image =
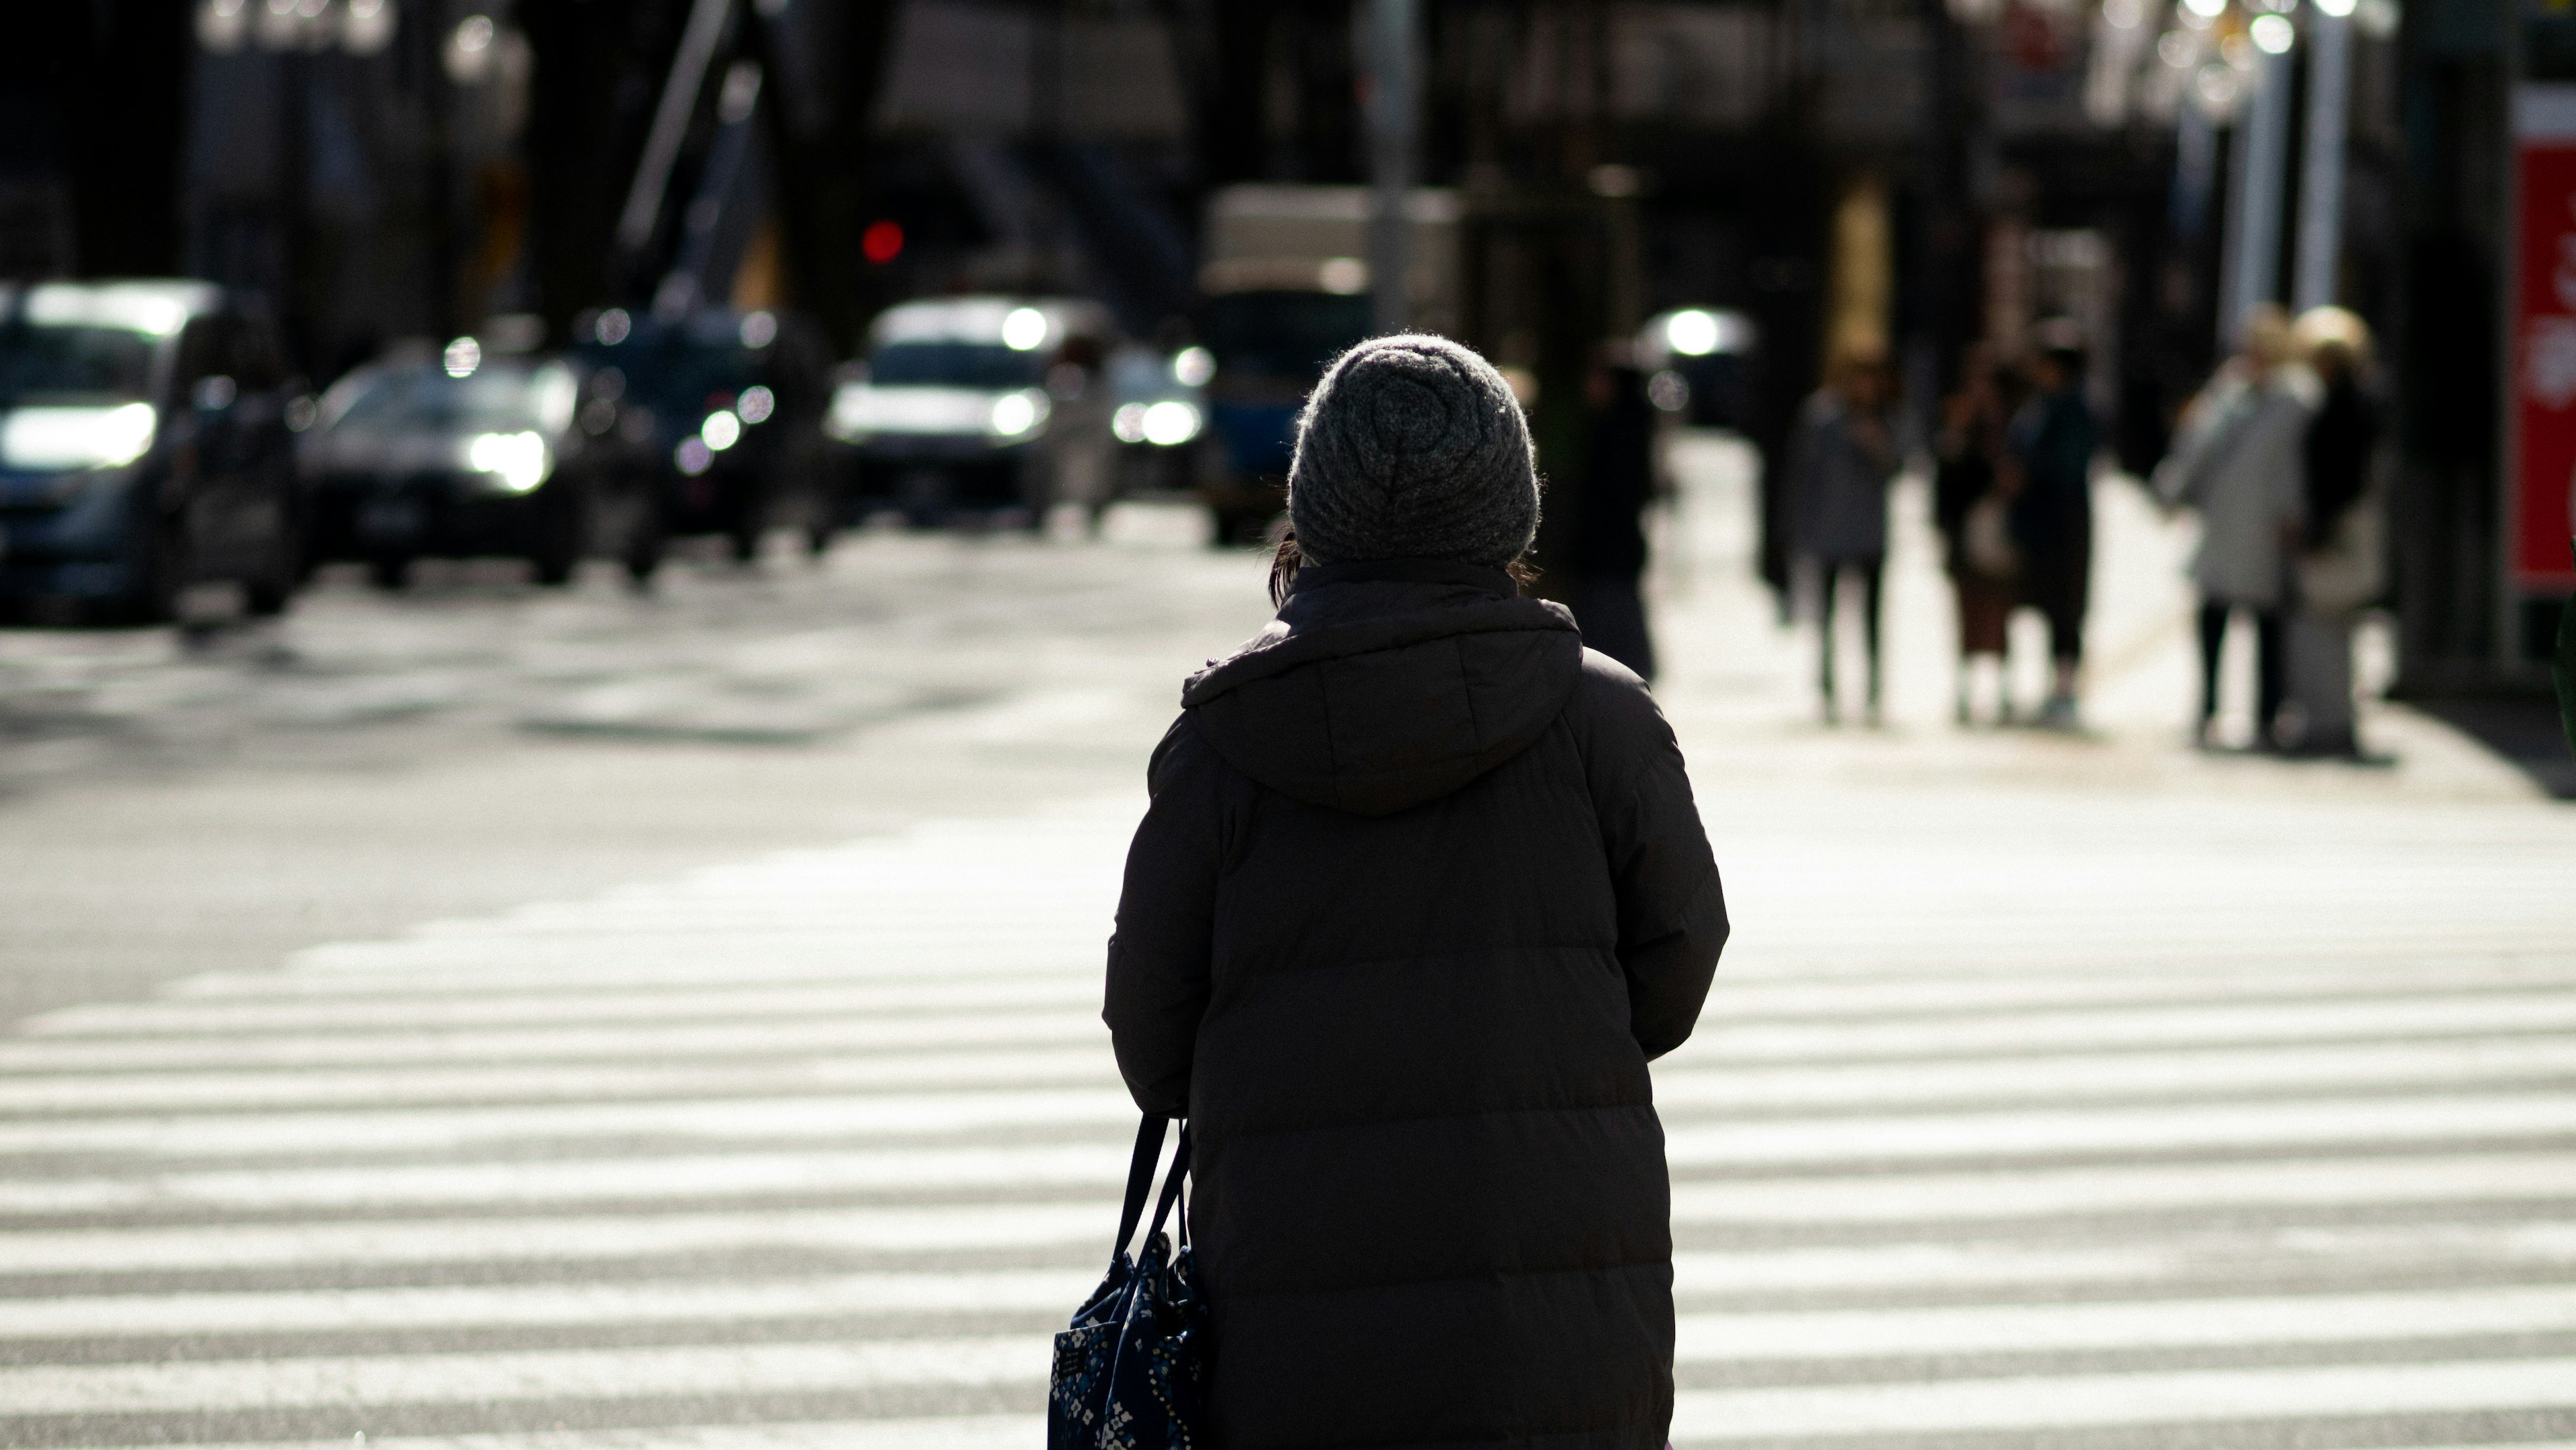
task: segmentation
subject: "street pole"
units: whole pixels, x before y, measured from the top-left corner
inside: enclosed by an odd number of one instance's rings
[[[2292,61],[2287,47],[2277,52],[2259,51],[2255,89],[2241,135],[2228,233],[2231,246],[2219,325],[2219,334],[2231,344],[2240,341],[2246,313],[2257,304],[2277,300],[2283,190],[2287,160]]]
[[[2311,46],[2293,302],[2297,311],[2333,304],[2336,296],[2347,107],[2349,91],[2350,0],[2326,0],[2311,6],[2307,31]]]
[[[1370,0],[1368,119],[1371,137],[1373,199],[1368,243],[1374,330],[1381,334],[1403,332],[1408,324],[1409,228],[1406,201],[1412,179],[1416,125],[1416,0]]]

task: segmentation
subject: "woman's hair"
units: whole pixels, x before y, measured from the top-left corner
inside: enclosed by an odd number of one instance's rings
[[[2372,340],[2369,325],[2353,311],[2337,306],[2320,306],[2299,314],[2291,329],[2297,345],[2313,364],[2357,374],[2371,362]]]
[[[1271,565],[1268,589],[1273,608],[1283,607],[1293,586],[1293,582],[1304,561],[1293,532],[1284,516],[1276,527],[1278,534]],[[1520,591],[1525,592],[1540,576],[1525,554],[1507,565],[1504,570]]]

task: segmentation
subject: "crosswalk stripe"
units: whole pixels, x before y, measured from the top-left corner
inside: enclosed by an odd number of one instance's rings
[[[973,1049],[902,1054],[805,1056],[755,1063],[444,1064],[417,1067],[132,1074],[0,1075],[0,1114],[305,1107],[475,1101],[755,1095],[865,1087],[1017,1087],[1114,1082],[1115,1072],[1097,1046],[996,1051]]]
[[[0,1071],[143,1071],[183,1069],[610,1059],[668,1060],[679,1057],[763,1058],[808,1053],[949,1047],[1108,1045],[1108,1031],[1095,1010],[896,1017],[870,1017],[642,1027],[554,1027],[361,1035],[341,1033],[233,1038],[22,1039],[0,1042]]]
[[[1133,1123],[1138,1111],[1123,1089],[1078,1087],[1037,1090],[520,1105],[409,1110],[77,1119],[0,1122],[0,1155],[93,1154],[194,1157],[333,1151],[375,1154],[452,1149],[496,1140],[610,1138],[662,1135],[714,1140],[839,1138],[875,1135],[921,1137],[1015,1127],[1096,1127],[1111,1131]]]
[[[319,1265],[416,1265],[478,1262],[589,1261],[774,1249],[896,1254],[979,1249],[1098,1249],[1104,1262],[1115,1223],[1114,1205],[1084,1201],[1003,1205],[958,1205],[916,1209],[783,1210],[592,1217],[472,1218],[13,1232],[0,1236],[0,1275],[191,1271],[245,1271]]]
[[[749,1197],[785,1193],[830,1193],[1078,1187],[1115,1195],[1127,1171],[1118,1147],[1105,1139],[1094,1145],[1045,1144],[1021,1148],[932,1148],[682,1155],[668,1157],[275,1168],[161,1175],[52,1179],[21,1175],[0,1183],[0,1214],[52,1215],[188,1208],[245,1211],[379,1208],[436,1205],[513,1205]]]
[[[929,1012],[889,1016],[796,1014],[749,1022],[514,1027],[499,1025],[432,1031],[404,1030],[400,1004],[384,1003],[381,1035],[342,1031],[203,1038],[143,1036],[94,1038],[66,1033],[25,1037],[0,1047],[0,1071],[76,1070],[543,1058],[585,1054],[646,1057],[715,1053],[744,1055],[932,1045],[1104,1039],[1096,1010]],[[1926,1056],[2381,1038],[2398,1040],[2489,1033],[2531,1034],[2576,1027],[2576,991],[2543,993],[2487,993],[2448,997],[1974,1015],[1951,1018],[1739,1025],[1713,1018],[1675,1056],[1678,1066],[1702,1060],[1734,1063],[1856,1060]]]
[[[535,1432],[507,1435],[369,1437],[360,1450],[841,1450],[854,1445],[870,1450],[1026,1450],[1042,1441],[1045,1423],[1040,1415],[961,1417],[939,1419],[798,1422]],[[148,1450],[350,1450],[350,1440],[209,1444],[156,1444]],[[2551,1440],[2408,1447],[2412,1450],[2576,1450],[2576,1440]],[[2381,1446],[2337,1446],[2333,1450],[2386,1450]],[[1709,1443],[1708,1437],[1695,1437],[1685,1443]]]
[[[1667,1155],[1674,1169],[1789,1163],[1817,1164],[1950,1157],[2033,1157],[2064,1154],[2429,1142],[2454,1145],[2479,1138],[2541,1137],[2576,1133],[2576,1095],[2536,1094],[2485,1097],[2375,1098],[2242,1104],[2233,1103],[1852,1118],[1803,1117],[1667,1128]]]
[[[0,1367],[0,1408],[16,1416],[266,1410],[300,1406],[361,1405],[376,1409],[407,1404],[646,1398],[867,1390],[891,1385],[1010,1386],[1044,1392],[1052,1337],[1032,1334],[965,1339],[910,1339],[497,1352]]]
[[[1099,1279],[1096,1267],[1010,1271],[890,1272],[764,1279],[73,1296],[0,1300],[0,1341],[637,1324],[725,1324],[886,1314],[1018,1314],[1063,1319]],[[2111,1347],[2323,1342],[2562,1332],[2576,1325],[2576,1297],[2556,1285],[2474,1291],[2213,1298],[2171,1297],[2148,1301],[1682,1314],[1678,1353],[1688,1361],[1858,1358],[1939,1352],[2073,1352]],[[2087,1282],[2150,1285],[2205,1269],[2210,1243],[2189,1241],[2044,1251],[2009,1243],[1677,1253],[1674,1292],[1683,1304],[1790,1290],[1972,1288]],[[2563,1267],[2576,1264],[2576,1223],[2493,1231],[2363,1236],[2374,1255],[2446,1250],[2465,1258]],[[2278,1239],[2237,1245],[2238,1263],[2296,1268],[2300,1256]]]
[[[247,1035],[231,1038],[29,1036],[0,1045],[0,1071],[83,1071],[556,1059],[587,1056],[666,1058],[677,1055],[763,1056],[818,1051],[1100,1041],[1107,1035],[1095,1009],[781,1018],[776,1021],[478,1028],[469,1030]],[[1734,1026],[1712,1019],[1674,1057],[1675,1064],[1859,1060],[1976,1053],[2190,1046],[2351,1038],[2408,1039],[2486,1033],[2531,1034],[2576,1024],[2576,992],[2471,995],[2449,999],[2240,1005],[2220,1008],[2029,1013],[1924,1021]]]
[[[2252,1094],[2335,1088],[2464,1087],[2499,1081],[2576,1078],[2576,1038],[2510,1036],[2299,1046],[2245,1047],[1783,1067],[1685,1066],[1664,1058],[1653,1072],[1657,1107],[1667,1115],[1705,1111],[1919,1102],[1951,1104],[1993,1099],[2039,1102],[2205,1093]],[[6,1102],[7,1079],[0,1079],[0,1102]]]
[[[0,1236],[0,1274],[263,1268],[304,1262],[416,1264],[503,1260],[594,1260],[777,1247],[866,1252],[1102,1245],[1114,1223],[1105,1196],[1075,1201],[1005,1205],[437,1219],[17,1231]],[[2186,1209],[2499,1202],[2559,1204],[2576,1197],[2576,1156],[2535,1154],[2107,1167],[1944,1174],[1676,1182],[1673,1219],[1681,1227],[1748,1223],[1865,1224],[2173,1212]]]
[[[663,1347],[177,1361],[0,1368],[0,1406],[17,1415],[252,1409],[351,1402],[378,1406],[463,1401],[601,1399],[868,1388],[889,1383],[1042,1387],[1048,1355],[1046,1334],[959,1339],[919,1338],[791,1343],[720,1343]],[[1676,1364],[1750,1363],[2010,1352],[2074,1353],[2119,1349],[2331,1343],[2562,1332],[2576,1326],[2576,1298],[2553,1288],[2454,1293],[1749,1314],[1691,1314],[1680,1317]],[[2184,1410],[2191,1419],[2263,1414],[2266,1401],[2298,1393],[2275,1374],[2252,1386],[2201,1372],[2162,1376],[2215,1390],[2187,1407],[2153,1376],[2024,1377],[2020,1384],[2084,1418]],[[2568,1379],[2551,1392],[2528,1377],[2533,1362],[2493,1361],[2361,1392],[2361,1399],[2411,1408],[2453,1407],[2464,1383],[2489,1396],[2503,1382],[2528,1406],[2576,1405],[2576,1360],[2557,1360]],[[2120,1384],[2119,1409],[2100,1404],[2070,1406],[2069,1383]],[[1864,1405],[1922,1387],[1852,1387]],[[2360,1366],[2320,1377],[2347,1384]],[[1955,1412],[1961,1386],[1944,1386]]]
[[[0,1300],[0,1339],[26,1340],[214,1334],[682,1323],[712,1324],[889,1313],[1033,1313],[1066,1319],[1101,1277],[1096,1269],[818,1275],[787,1279],[451,1287],[436,1286],[308,1292],[141,1294]]]
[[[1656,1064],[1656,1103],[1669,1118],[1707,1111],[1882,1104],[1907,1100],[1954,1105],[1986,1100],[2055,1100],[2439,1085],[2457,1087],[2532,1079],[2576,1079],[2576,1040],[2551,1037],[2494,1037],[1907,1062],[1754,1067]],[[64,1112],[311,1107],[344,1104],[753,1095],[859,1087],[1016,1087],[1106,1083],[1114,1072],[1097,1045],[993,1051],[971,1048],[893,1054],[789,1056],[758,1063],[500,1063],[224,1072],[0,1074],[0,1115]]]
[[[1033,1414],[948,1417],[536,1431],[516,1434],[368,1437],[354,1450],[851,1450],[1027,1450],[1044,1443],[1044,1418]],[[318,1441],[181,1445],[159,1443],[148,1450],[353,1450],[350,1438]],[[2576,1450],[2576,1446],[2532,1445],[2517,1450]],[[2481,1447],[2444,1447],[2448,1450],[2485,1450]]]
[[[2553,1410],[2576,1407],[2576,1359],[2554,1358],[2223,1369],[1683,1391],[1676,1395],[1673,1437],[1677,1446],[1841,1436],[1898,1435],[2197,1424],[2306,1417],[2336,1420],[2404,1414]]]
[[[475,966],[382,972],[302,971],[206,974],[173,982],[151,1003],[61,1009],[37,1019],[50,1033],[81,1022],[79,1031],[228,1030],[272,1020],[255,1014],[354,1009],[365,1003],[436,1003],[436,1011],[502,1012],[555,1002],[578,1012],[636,1001],[662,1004],[662,1011],[636,1014],[684,1016],[700,1000],[728,1012],[796,1001],[798,992],[823,1001],[870,991],[895,1002],[981,1004],[989,994],[1097,988],[1098,946],[1021,960],[985,947],[961,952],[953,938],[933,950],[884,942],[869,932],[867,954],[853,957],[850,928],[789,936],[770,929],[727,935],[731,948],[753,964],[712,963],[703,951],[675,953],[670,960],[629,960],[615,942],[585,941],[582,950],[515,981],[481,958]],[[2002,974],[1917,970],[1895,978],[1819,980],[1804,974],[1740,974],[1732,963],[1709,997],[1709,1019],[1950,1015],[2091,1004],[2209,1003],[2236,1000],[2418,997],[2508,991],[2541,985],[2529,970],[2508,966],[2420,965],[2392,971],[2335,967],[2257,972],[2184,970],[2147,975],[2072,975],[2059,971]],[[638,939],[643,952],[673,951],[666,933]]]
[[[1895,1224],[1908,1222],[2147,1214],[2218,1208],[2282,1208],[2485,1202],[2561,1203],[2576,1198],[2576,1154],[2535,1153],[2222,1162],[2014,1169],[1976,1172],[1675,1181],[1672,1204],[1676,1224]]]
[[[523,1204],[743,1197],[759,1194],[1083,1187],[1109,1191],[1123,1181],[1124,1166],[1112,1137],[1088,1143],[688,1154],[659,1157],[242,1169],[132,1176],[52,1178],[22,1173],[0,1183],[0,1214],[39,1215],[196,1207],[233,1210],[316,1209],[445,1204]],[[2492,1136],[2565,1127],[2576,1105],[2552,1099],[2501,1099],[2491,1117],[2478,1115],[2479,1102],[2292,1104],[2273,1111],[2160,1107],[2119,1112],[1789,1121],[1667,1129],[1670,1159],[1677,1169],[1968,1156],[2006,1158],[2113,1149],[2348,1143],[2416,1138],[2451,1144],[2482,1131]],[[2252,1182],[2296,1182],[2295,1165],[2185,1164],[2170,1171],[2130,1168],[2129,1173],[2191,1179],[2213,1173]],[[351,1134],[350,1143],[408,1142],[401,1134]],[[794,1136],[794,1131],[747,1123],[753,1137]],[[2404,1179],[2410,1161],[2399,1157],[2378,1163]],[[842,1131],[844,1120],[827,1117],[823,1131]],[[1924,1180],[1892,1180],[1920,1193]],[[1717,1186],[1684,1181],[1691,1194]]]
[[[1019,1127],[1099,1128],[1106,1142],[1136,1115],[1131,1098],[1115,1086],[968,1092],[694,1099],[232,1115],[218,1114],[0,1121],[0,1155],[125,1154],[163,1158],[214,1157],[300,1151],[384,1153],[444,1150],[497,1141],[675,1136],[705,1140],[783,1140],[880,1136],[914,1137]],[[2458,1143],[2479,1138],[2543,1137],[2576,1133],[2576,1098],[2559,1093],[2398,1099],[2374,1098],[1871,1117],[1806,1116],[1667,1128],[1667,1153],[1675,1169],[1974,1156],[2034,1157],[2078,1152],[2195,1150],[2265,1146],[2330,1146],[2373,1141]]]
[[[990,1009],[1096,1005],[1100,984],[1064,972],[1045,974],[790,988],[338,998],[255,1001],[185,999],[61,1009],[26,1020],[20,1030],[36,1038],[154,1034],[444,1028],[560,1022],[571,1019],[593,1024],[632,1021],[982,1012]]]
[[[1737,1061],[1830,1060],[2071,1048],[2168,1047],[2263,1041],[2295,1042],[2334,1038],[2413,1038],[2474,1033],[2534,1033],[2576,1027],[2576,990],[2429,999],[2340,1001],[2026,1013],[1941,1020],[1735,1026],[1711,1020],[1675,1055],[1688,1062],[1703,1057]]]
[[[2461,1291],[2047,1304],[2015,1304],[1757,1313],[1690,1313],[1678,1318],[1677,1362],[1734,1363],[1968,1354],[2075,1354],[2089,1351],[2339,1343],[2569,1332],[2576,1329],[2576,1292],[2554,1285]]]

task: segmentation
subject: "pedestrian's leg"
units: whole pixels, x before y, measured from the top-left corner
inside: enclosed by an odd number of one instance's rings
[[[2051,700],[2048,707],[2052,722],[2065,729],[2076,726],[2076,690],[2082,652],[2082,633],[2085,596],[2079,582],[2061,590],[2051,602],[2049,618],[2053,675]]]
[[[2218,601],[2204,600],[2199,610],[2198,629],[2201,657],[2203,691],[2196,735],[2198,742],[2206,746],[2217,709],[2220,660],[2228,621],[2228,606]]]
[[[1881,716],[1881,607],[1885,556],[1873,556],[1859,562],[1863,587],[1863,626],[1867,665],[1867,708],[1869,721],[1875,725]]]
[[[1957,644],[1954,677],[1955,699],[1954,716],[1956,724],[1963,727],[1970,723],[1971,680],[1977,647],[1972,616],[1973,603],[1970,592],[1959,576],[1953,575],[1953,588],[1957,626]]]
[[[2287,659],[2284,612],[2276,608],[2256,612],[2258,659],[2257,745],[2268,748],[2277,744],[2280,717],[2287,693]]]
[[[1817,565],[1820,587],[1819,610],[1820,664],[1820,687],[1823,715],[1827,724],[1835,723],[1837,718],[1835,679],[1835,616],[1840,567],[1835,560],[1819,560]]]

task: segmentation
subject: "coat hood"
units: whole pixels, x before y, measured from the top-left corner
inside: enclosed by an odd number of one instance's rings
[[[1502,570],[1435,560],[1394,560],[1307,568],[1298,574],[1288,602],[1265,632],[1188,680],[1181,703],[1206,739],[1227,762],[1263,784],[1302,801],[1368,816],[1391,814],[1450,794],[1529,747],[1561,713],[1580,678],[1583,647],[1572,616],[1558,604],[1517,598],[1512,581]]]

